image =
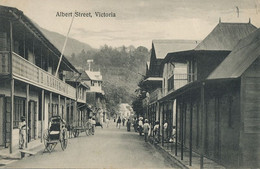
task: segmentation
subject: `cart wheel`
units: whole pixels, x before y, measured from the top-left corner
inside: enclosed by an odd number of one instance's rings
[[[54,149],[57,143],[47,143],[47,150],[51,153]]]
[[[66,149],[68,141],[67,131],[65,128],[62,132],[61,138],[60,139],[61,147],[63,151]]]
[[[79,135],[79,130],[75,129],[73,131],[73,135],[74,137],[78,137]]]

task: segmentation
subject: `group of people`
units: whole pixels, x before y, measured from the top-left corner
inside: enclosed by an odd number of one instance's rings
[[[124,127],[125,123],[126,119],[124,118],[121,120],[120,116],[119,116],[116,122],[116,127],[120,129],[121,125],[121,123],[122,123]],[[131,129],[131,124],[130,119],[127,119],[127,124],[126,122],[127,130],[129,133]],[[115,120],[114,121],[115,123]]]
[[[138,121],[135,117],[134,122],[134,129],[136,133],[138,130],[140,137],[144,132],[144,139],[146,143],[148,141],[148,137],[152,135],[152,132],[154,137],[154,142],[157,143],[160,141],[160,125],[159,121],[156,121],[153,127],[152,126],[149,122],[148,119],[143,120],[142,116],[141,118],[140,116]],[[163,125],[163,129],[164,141],[166,141],[173,142],[175,137],[176,131],[175,126],[173,126],[171,135],[169,132],[169,127],[167,121],[165,121]]]

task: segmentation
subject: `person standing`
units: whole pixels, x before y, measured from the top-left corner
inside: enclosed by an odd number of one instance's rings
[[[138,128],[140,137],[141,135],[142,137],[143,127],[143,120],[142,122],[143,118],[144,117],[139,117]]]
[[[120,115],[117,121],[117,126],[120,130],[121,123],[121,120]]]
[[[128,118],[127,125],[127,131],[130,132],[131,128],[130,130],[131,126],[131,123],[129,119]]]
[[[158,143],[159,141],[159,130],[160,126],[159,125],[159,121],[156,121],[155,123],[154,130],[153,128],[154,133],[155,143]]]
[[[145,124],[144,122],[143,129],[144,135],[145,137],[144,138],[146,143],[148,140],[148,134],[150,127],[150,126],[147,119],[145,119]]]
[[[108,129],[109,125],[109,120],[110,119],[106,118],[106,126]]]
[[[94,117],[93,116],[91,121],[92,129],[92,135],[94,135],[96,122]]]
[[[123,118],[122,121],[123,127],[125,124],[125,118]]]
[[[137,133],[137,120],[135,116],[133,123],[135,133],[136,131]]]
[[[168,141],[168,125],[167,121],[166,121],[163,126],[164,130],[164,141]]]
[[[25,138],[26,134],[26,126],[25,117],[22,116],[21,118],[21,122],[19,122],[19,149],[23,149],[25,145],[25,141],[26,137]]]

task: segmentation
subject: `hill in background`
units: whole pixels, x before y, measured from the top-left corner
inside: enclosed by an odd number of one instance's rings
[[[68,38],[67,44],[65,49],[64,54],[67,58],[72,56],[71,55],[74,53],[78,53],[83,50],[87,51],[92,50],[94,49],[89,45],[85,43],[79,41],[72,38]],[[45,29],[38,26],[38,27],[42,32],[48,39],[51,42],[60,50],[61,53],[66,37],[65,36],[55,32],[51,32],[51,31]]]
[[[65,53],[64,53],[66,57],[75,67],[79,67],[84,69],[88,69],[87,60],[92,58],[95,62],[91,65],[91,69],[100,70],[103,77],[103,88],[105,92],[107,100],[107,108],[115,112],[118,104],[123,103],[127,103],[131,104],[136,95],[135,92],[138,82],[142,79],[145,72],[145,67],[146,63],[149,59],[150,53],[147,48],[140,46],[136,48],[132,46],[127,47],[123,46],[117,48],[113,48],[105,45],[99,49],[94,49],[89,45],[81,42],[72,38],[69,38],[66,46]],[[40,27],[36,24],[46,37],[61,51],[66,37],[61,34],[49,31]]]

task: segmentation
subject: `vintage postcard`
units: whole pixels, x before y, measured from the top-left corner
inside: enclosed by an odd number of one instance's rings
[[[260,168],[260,35],[260,0],[106,0],[0,0],[0,168],[210,168]]]

